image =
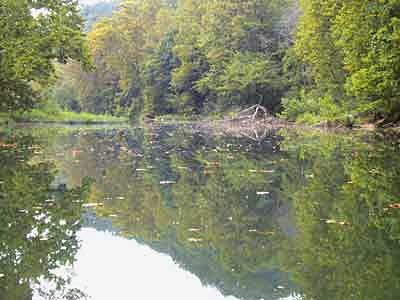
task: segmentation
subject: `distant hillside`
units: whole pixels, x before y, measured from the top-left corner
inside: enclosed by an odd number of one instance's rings
[[[85,19],[85,31],[90,31],[91,27],[100,19],[104,17],[111,17],[112,13],[118,6],[122,0],[108,1],[88,0],[84,0],[79,2],[84,4],[81,14]]]

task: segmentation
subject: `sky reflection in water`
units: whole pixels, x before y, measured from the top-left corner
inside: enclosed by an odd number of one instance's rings
[[[116,299],[120,300],[137,299],[167,299],[184,300],[189,299],[198,300],[202,299],[215,300],[233,300],[238,298],[232,297],[224,297],[215,287],[204,287],[199,279],[189,272],[182,269],[167,255],[156,252],[149,247],[141,244],[134,240],[129,240],[107,232],[102,232],[89,228],[83,228],[79,235],[82,245],[76,257],[76,262],[74,266],[74,272],[73,285],[83,290],[94,300],[103,300]]]

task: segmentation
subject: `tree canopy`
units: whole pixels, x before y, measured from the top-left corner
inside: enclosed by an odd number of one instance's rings
[[[72,59],[81,61],[84,65],[88,64],[85,42],[85,38],[82,32],[83,21],[79,12],[77,1],[71,0],[43,0],[39,1],[21,0],[2,0],[0,6],[0,111],[11,111],[19,109],[30,109],[39,98],[40,88],[47,85],[51,79],[54,72],[53,60],[64,63]]]
[[[56,84],[44,96],[68,109],[98,113],[123,114],[138,118],[168,114],[197,115],[219,114],[255,104],[260,104],[288,119],[307,122],[344,121],[350,125],[357,119],[371,118],[377,120],[396,121],[400,119],[399,85],[400,63],[399,47],[400,39],[400,2],[396,0],[375,1],[337,0],[245,0],[241,1],[227,0],[127,0],[86,6],[80,13],[76,1],[68,0],[49,1],[4,0],[1,7],[0,54],[2,110],[25,109],[32,107],[40,89],[48,84],[54,73],[53,61],[65,62],[75,60],[65,67],[58,67]],[[88,49],[96,69],[83,70],[76,61],[88,63],[81,15],[86,18]]]

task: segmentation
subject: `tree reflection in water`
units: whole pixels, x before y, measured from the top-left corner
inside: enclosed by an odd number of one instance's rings
[[[29,135],[17,137],[3,134],[0,138],[0,272],[0,298],[9,300],[42,299],[82,299],[86,296],[79,290],[68,288],[69,278],[57,275],[54,271],[59,267],[72,264],[79,247],[76,234],[81,227],[81,212],[82,202],[88,193],[90,183],[86,179],[82,185],[73,189],[69,189],[64,185],[55,183],[56,174],[55,165],[51,162],[39,160],[43,145],[36,143],[35,139]],[[47,282],[45,289],[40,282]]]
[[[400,221],[400,159],[398,142],[374,137],[302,131],[271,133],[262,142],[242,137],[213,136],[203,132],[189,131],[171,127],[154,127],[144,129],[79,132],[57,136],[54,149],[64,155],[55,156],[45,150],[74,189],[70,190],[61,185],[56,185],[54,166],[50,163],[37,160],[32,141],[19,139],[14,149],[13,140],[5,140],[0,155],[4,167],[0,172],[2,225],[0,231],[2,241],[1,272],[5,274],[1,279],[1,292],[13,300],[32,295],[32,282],[43,276],[65,288],[67,283],[50,274],[59,264],[70,264],[77,249],[75,234],[79,227],[80,204],[73,201],[84,198],[95,205],[85,224],[100,231],[111,231],[122,239],[133,239],[169,256],[182,268],[197,276],[204,285],[218,288],[222,295],[232,295],[240,299],[291,299],[291,294],[306,299],[323,300],[327,299],[382,300],[398,299],[400,294],[400,255],[399,251]],[[94,179],[91,185],[81,183],[86,175]],[[36,221],[39,225],[36,232],[32,230]],[[81,297],[72,291],[71,297]]]

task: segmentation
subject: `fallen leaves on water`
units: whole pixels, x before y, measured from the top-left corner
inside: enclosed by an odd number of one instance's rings
[[[400,203],[393,203],[395,204],[391,204],[389,207],[389,208],[396,209],[400,209]]]
[[[203,241],[203,239],[197,238],[188,238],[188,241],[191,242],[198,243]]]
[[[250,173],[271,173],[275,172],[275,170],[249,170]]]
[[[382,175],[382,172],[379,170],[376,169],[372,169],[368,171],[370,174],[375,175]]]
[[[72,153],[73,158],[75,158],[84,151],[78,149],[74,149],[73,148]]]
[[[384,208],[385,213],[386,212],[393,209],[400,209],[400,203],[392,203],[394,204],[390,204],[388,207]]]
[[[0,148],[16,148],[17,146],[17,144],[15,143],[4,143],[0,142]]]
[[[94,207],[103,206],[103,203],[85,203],[87,204],[83,204],[82,207],[86,208],[90,208]]]
[[[162,185],[166,185],[175,184],[177,183],[174,181],[160,181],[161,186]]]
[[[205,164],[209,167],[218,167],[220,166],[220,162],[218,161],[206,161]]]
[[[327,224],[334,224],[344,226],[346,225],[350,225],[350,223],[346,221],[340,221],[332,219],[321,219],[321,221],[323,221]]]

